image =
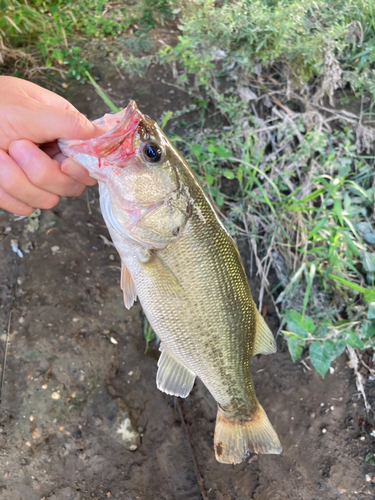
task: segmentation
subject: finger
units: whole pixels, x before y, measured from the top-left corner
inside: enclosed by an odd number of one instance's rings
[[[34,208],[18,200],[10,195],[0,187],[0,208],[5,210],[11,213],[22,216],[29,215],[34,209]]]
[[[33,185],[21,168],[7,153],[0,149],[0,188],[16,199],[32,207],[36,208],[49,209],[55,206],[59,202],[59,197],[55,194],[48,192]]]
[[[27,96],[21,96],[14,102],[8,102],[4,99],[0,108],[0,117],[2,132],[0,136],[0,148],[7,150],[10,143],[21,138],[27,139],[37,144],[42,144],[54,141],[59,138],[85,140],[98,136],[102,131],[99,127],[90,122],[85,116],[74,109],[63,109],[39,103]]]
[[[30,97],[43,104],[50,106],[58,107],[62,109],[75,109],[73,105],[69,103],[66,99],[50,91],[31,82],[15,77],[10,78],[5,76],[0,76],[0,85],[3,91],[5,90],[14,91],[15,86],[18,88],[18,92]]]
[[[88,186],[92,186],[97,184],[97,180],[91,177],[85,168],[84,168],[77,163],[61,154],[64,159],[61,164],[61,170],[67,175],[71,177],[77,181]]]
[[[66,157],[61,151],[56,141],[52,143],[47,143],[40,148],[53,159],[57,161],[61,164],[61,171],[79,182],[88,186],[92,186],[98,183],[97,182],[96,179],[92,178],[86,169],[77,163],[73,160]]]
[[[31,183],[38,188],[51,193],[61,196],[78,196],[82,194],[86,186],[66,175],[61,171],[59,162],[51,158],[35,145],[31,142],[26,140],[20,140],[12,143],[9,148],[9,155],[22,169]]]

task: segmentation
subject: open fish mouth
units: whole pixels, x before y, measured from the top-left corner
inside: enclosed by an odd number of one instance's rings
[[[61,150],[66,156],[72,157],[78,162],[84,165],[94,177],[100,177],[98,170],[106,166],[115,166],[118,168],[123,168],[126,162],[136,151],[133,140],[143,116],[139,110],[135,102],[131,101],[125,109],[118,113],[112,115],[108,114],[92,123],[107,132],[93,139],[81,141],[73,141],[60,139],[58,143]],[[112,124],[112,129],[108,129]]]

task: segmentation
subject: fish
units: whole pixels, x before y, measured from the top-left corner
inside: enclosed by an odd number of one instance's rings
[[[218,408],[214,437],[215,458],[223,464],[237,464],[243,461],[252,453],[279,454],[282,450],[278,437],[256,396],[250,370],[249,360],[253,355],[276,353],[276,342],[264,319],[258,311],[252,297],[239,251],[189,165],[156,123],[139,110],[135,102],[131,101],[125,109],[115,114],[108,114],[94,122],[103,132],[91,140],[58,140],[61,152],[86,168],[92,177],[98,180],[101,210],[113,242],[121,258],[121,287],[126,308],[130,308],[138,298],[152,328],[161,341],[156,382],[158,389],[170,395],[186,398],[192,389],[197,376],[215,399]]]

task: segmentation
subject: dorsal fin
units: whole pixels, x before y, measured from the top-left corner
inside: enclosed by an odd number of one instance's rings
[[[163,343],[160,346],[161,354],[158,361],[158,369],[156,381],[158,389],[170,395],[180,396],[184,398],[188,396],[194,384],[196,375],[190,370],[169,351]]]
[[[276,343],[272,333],[269,328],[261,314],[257,310],[256,319],[256,326],[255,331],[254,346],[252,355],[261,354],[271,354],[276,352]]]
[[[121,269],[121,288],[123,292],[125,308],[130,309],[134,303],[136,299],[137,295],[132,278],[126,266],[122,262]]]

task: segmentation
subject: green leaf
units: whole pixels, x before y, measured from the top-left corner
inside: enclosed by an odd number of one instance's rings
[[[369,303],[375,302],[375,287],[372,286],[365,289],[364,290],[364,300]]]
[[[308,239],[310,239],[322,229],[326,223],[328,219],[328,217],[325,217],[319,221],[308,235]]]
[[[299,358],[302,352],[303,348],[301,345],[301,340],[296,337],[292,336],[287,339],[287,343],[290,354],[293,361],[294,362]]]
[[[113,103],[109,97],[97,83],[88,71],[85,71],[85,73],[91,83],[95,89],[95,90],[99,96],[108,107],[110,109],[115,113],[120,111],[120,109]]]
[[[224,202],[224,198],[223,196],[219,194],[220,195],[216,196],[216,202],[218,205],[220,209]]]
[[[361,337],[363,337],[367,339],[375,336],[375,324],[369,321],[364,321],[361,327],[360,333]]]
[[[207,183],[211,186],[213,185],[214,181],[215,180],[213,176],[209,175],[206,175],[205,178]]]
[[[342,354],[345,350],[345,342],[341,340],[335,340],[337,339],[333,340],[328,340],[324,342],[323,347],[326,356],[332,361]]]
[[[191,146],[192,151],[197,158],[199,159],[203,151],[203,150],[202,146],[198,144],[195,144]]]
[[[312,333],[314,331],[315,327],[314,323],[312,319],[308,317],[303,318],[303,316],[295,311],[291,310],[286,310],[285,316],[289,330],[294,333],[298,336],[302,338],[306,338],[308,333]]]
[[[323,343],[316,341],[311,344],[309,350],[310,358],[313,365],[323,378],[328,370],[331,364],[331,362],[343,353],[345,349],[345,343],[341,340],[328,340]]]
[[[364,237],[367,242],[371,244],[375,244],[375,234],[373,233],[368,233],[364,234]]]
[[[226,178],[231,180],[234,179],[235,176],[232,170],[226,169],[223,172],[223,174]]]
[[[334,204],[334,211],[336,214],[340,222],[340,226],[344,226],[342,214],[342,209],[341,200],[337,198],[334,198],[333,202]]]
[[[368,319],[375,319],[375,302],[371,302],[369,305],[368,312],[367,317],[368,315]]]
[[[164,115],[161,125],[161,129],[165,129],[164,128],[170,119],[172,117],[173,113],[172,111],[167,111]]]
[[[323,320],[316,328],[314,332],[314,337],[324,337],[327,335],[328,331],[328,325],[330,325],[330,322],[326,320]]]
[[[338,276],[331,273],[327,275],[332,279],[339,283],[344,285],[352,289],[364,294],[369,293],[369,289],[367,288],[362,287],[359,285],[339,276]]]
[[[364,268],[367,272],[375,272],[375,253],[363,252],[361,254],[361,258]]]
[[[350,332],[348,336],[345,340],[346,344],[349,345],[354,348],[358,348],[360,349],[364,348],[364,344],[362,341],[356,333],[352,331],[353,332]]]
[[[314,341],[309,347],[309,351],[310,359],[313,365],[320,375],[324,378],[325,375],[329,368],[331,363],[330,359],[326,357],[323,347],[322,343],[318,341]]]

